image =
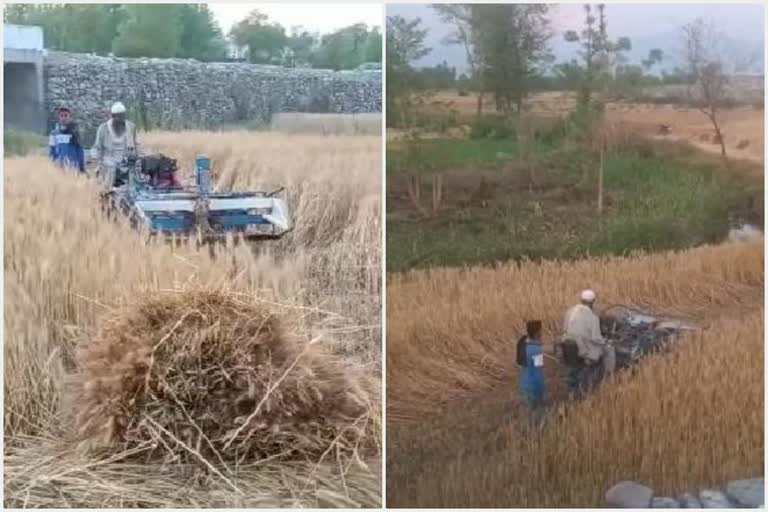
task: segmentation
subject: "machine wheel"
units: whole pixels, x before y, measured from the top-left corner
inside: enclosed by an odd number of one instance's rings
[[[118,207],[116,201],[112,192],[102,192],[100,195],[100,207],[102,212],[108,220],[115,220],[118,211]]]

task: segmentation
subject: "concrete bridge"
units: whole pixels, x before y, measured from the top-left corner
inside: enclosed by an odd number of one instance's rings
[[[4,128],[11,127],[42,134],[46,132],[46,115],[44,109],[44,85],[43,64],[44,52],[42,27],[3,24],[4,53]]]

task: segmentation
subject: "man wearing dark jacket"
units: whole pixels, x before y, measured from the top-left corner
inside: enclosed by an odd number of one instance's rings
[[[58,109],[58,121],[54,128],[49,135],[49,156],[51,160],[66,169],[75,169],[80,173],[85,173],[85,165],[84,150],[79,141],[79,137],[77,124],[72,119],[71,111],[66,107],[62,107]]]

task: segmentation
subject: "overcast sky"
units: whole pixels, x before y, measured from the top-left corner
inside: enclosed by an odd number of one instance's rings
[[[226,35],[233,25],[247,16],[250,11],[256,9],[269,16],[270,20],[277,22],[289,29],[294,26],[301,26],[312,32],[327,33],[357,23],[364,23],[370,26],[381,26],[383,17],[382,6],[376,3],[354,4],[320,4],[268,3],[212,3],[208,5]]]
[[[632,57],[639,59],[646,55],[649,47],[661,47],[668,55],[676,52],[675,46],[679,46],[680,26],[698,17],[715,21],[719,29],[730,37],[744,43],[749,51],[762,51],[764,36],[764,8],[762,4],[713,3],[687,4],[652,4],[610,4],[606,7],[609,37],[627,36],[631,39],[635,48]],[[398,14],[409,19],[417,17],[422,18],[422,25],[430,30],[426,44],[434,48],[431,54],[421,64],[434,65],[445,60],[460,69],[464,69],[463,51],[458,48],[446,48],[441,45],[441,40],[451,29],[440,21],[428,4],[388,4],[385,9],[388,16]],[[562,31],[568,30],[582,30],[584,16],[582,4],[553,4],[551,15],[553,29],[558,33],[552,41],[556,56],[562,59],[575,45],[563,43]]]

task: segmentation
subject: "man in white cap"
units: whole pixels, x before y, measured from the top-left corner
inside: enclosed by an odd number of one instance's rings
[[[599,317],[594,313],[593,308],[596,298],[595,292],[589,288],[581,292],[581,303],[570,307],[565,315],[563,342],[574,342],[578,347],[578,354],[586,364],[586,368],[572,368],[569,372],[569,386],[575,391],[579,384],[584,382],[583,377],[588,377],[587,385],[592,385],[599,377],[600,368],[607,374],[613,372],[615,368],[615,350],[602,336]],[[577,375],[581,374],[582,379]]]
[[[138,153],[138,144],[135,124],[126,120],[126,107],[120,102],[115,102],[111,108],[111,118],[99,126],[92,152],[92,157],[98,164],[97,175],[105,188],[109,189],[114,186],[116,167],[124,158]]]

